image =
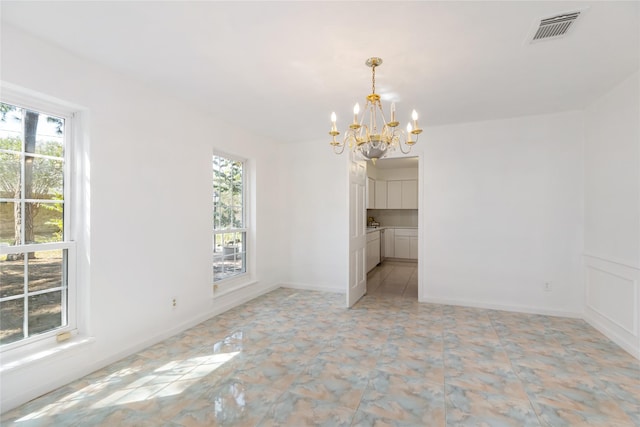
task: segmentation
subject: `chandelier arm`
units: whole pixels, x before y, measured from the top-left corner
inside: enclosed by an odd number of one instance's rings
[[[345,134],[344,140],[343,141],[343,145],[346,146],[348,145],[351,151],[354,147],[354,143],[357,143],[357,135],[355,130],[353,129],[349,129]]]
[[[342,154],[344,151],[345,146],[344,141],[342,142],[338,142],[335,137],[337,135],[333,135],[333,139],[330,143],[335,154]]]
[[[409,143],[407,142],[411,140],[411,134],[403,130],[399,130],[398,133],[397,141],[397,145],[400,150],[403,154],[408,154],[411,150],[411,144],[407,144]],[[404,150],[404,146],[408,147],[407,151]]]
[[[344,149],[346,145],[344,142],[345,141],[343,141],[336,144],[331,144],[333,148],[333,152],[336,154],[340,154],[344,153]]]
[[[405,142],[403,143],[399,142],[398,145],[400,149],[400,151],[404,154],[409,154],[411,150],[411,146],[409,145]],[[408,148],[406,152],[403,148],[403,147],[405,144]]]

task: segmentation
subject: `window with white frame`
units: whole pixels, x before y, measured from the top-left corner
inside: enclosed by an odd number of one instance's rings
[[[213,283],[237,276],[246,272],[247,239],[245,199],[246,188],[245,181],[245,162],[224,156],[214,154],[212,160],[213,174]]]
[[[71,240],[69,207],[70,157],[70,113],[53,112],[24,105],[3,100],[0,104],[0,346],[3,350],[51,336],[75,327],[75,291],[70,275],[75,262],[75,246]]]

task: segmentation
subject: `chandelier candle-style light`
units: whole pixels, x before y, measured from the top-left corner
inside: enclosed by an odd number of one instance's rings
[[[342,154],[346,145],[361,158],[372,161],[375,165],[376,160],[384,157],[399,146],[401,152],[405,154],[409,153],[412,146],[418,141],[418,136],[422,131],[417,124],[418,116],[416,110],[412,112],[412,124],[408,123],[405,131],[398,128],[399,123],[396,119],[396,110],[395,103],[391,103],[390,110],[390,121],[386,121],[379,95],[375,93],[375,75],[376,67],[382,64],[382,59],[377,57],[371,57],[364,63],[372,69],[372,92],[367,96],[364,111],[359,121],[360,107],[357,102],[353,108],[354,115],[353,122],[345,133],[342,143],[335,138],[341,133],[337,130],[335,111],[331,115],[332,126],[329,133],[332,137],[330,144],[336,154]]]

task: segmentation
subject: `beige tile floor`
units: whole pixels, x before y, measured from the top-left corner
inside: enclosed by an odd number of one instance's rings
[[[395,272],[403,278],[376,275],[392,268],[416,268],[390,263],[371,273],[371,291],[352,309],[344,309],[344,295],[287,289],[278,289],[2,415],[3,426],[386,426],[640,426],[640,367],[637,361],[581,320],[420,303],[413,296],[413,271]],[[403,290],[391,290],[394,279]]]
[[[367,291],[369,295],[374,295],[378,296],[387,295],[400,296],[417,300],[418,298],[417,262],[389,260],[386,260],[369,272],[367,279]]]

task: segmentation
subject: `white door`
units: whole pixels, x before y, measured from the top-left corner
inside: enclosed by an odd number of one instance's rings
[[[366,229],[365,225],[366,209],[366,162],[354,159],[352,152],[350,154],[351,158],[349,166],[349,275],[347,295],[347,306],[352,307],[366,292]]]

